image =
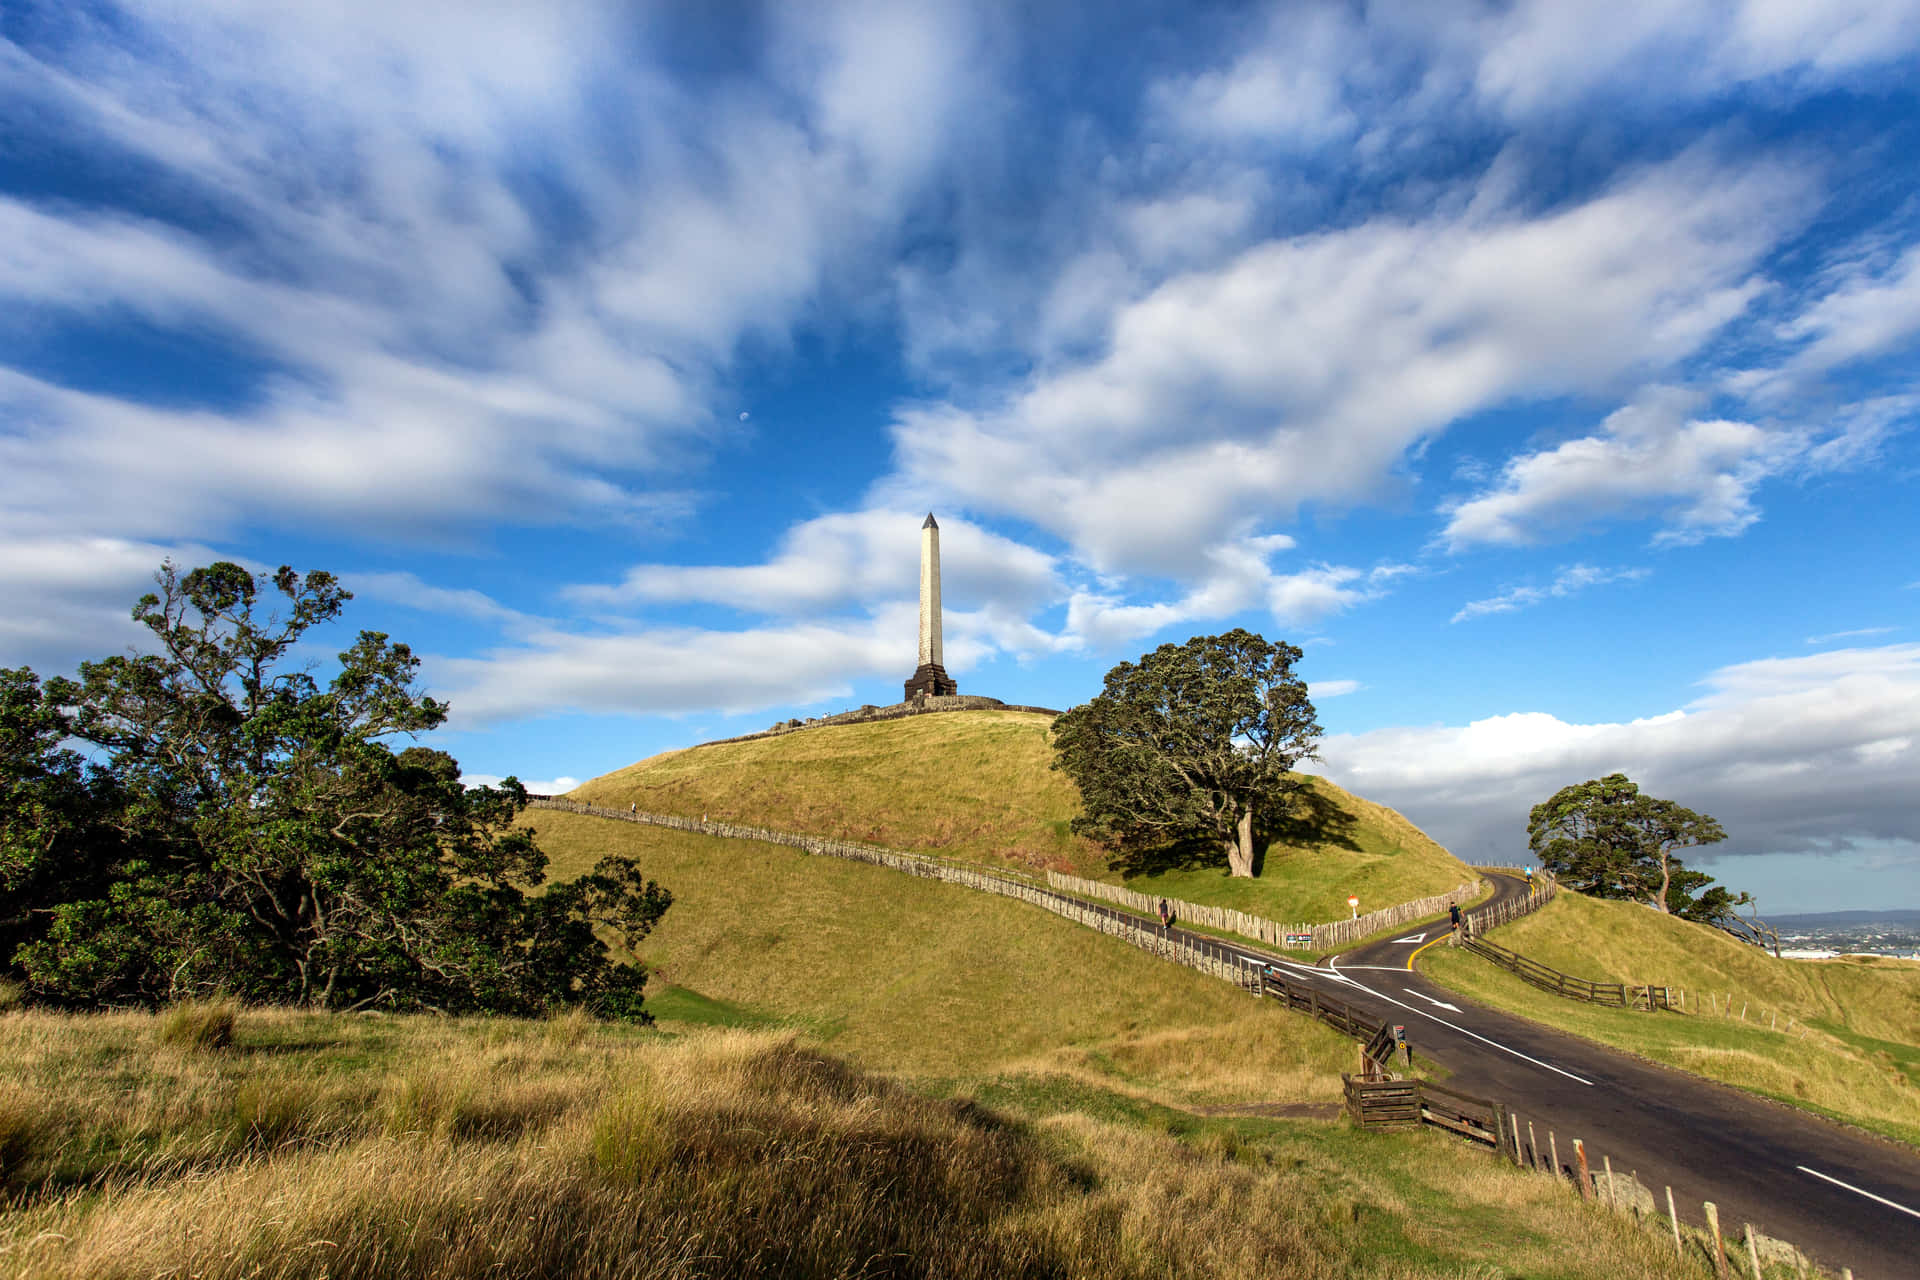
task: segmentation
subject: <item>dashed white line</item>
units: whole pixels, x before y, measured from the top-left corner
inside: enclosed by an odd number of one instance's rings
[[[1920,1218],[1920,1212],[1878,1195],[1806,1166],[1795,1166],[1798,1170],[1839,1187],[1916,1218]]]
[[[1368,987],[1331,964],[1325,969],[1276,958],[1260,958],[1263,963],[1282,965],[1302,973],[1347,984],[1396,1006],[1450,1028],[1492,1047],[1581,1084],[1591,1086],[1593,1082],[1552,1064],[1538,1059],[1472,1031],[1450,1020],[1406,1003],[1384,993]],[[1398,972],[1405,971],[1385,966],[1349,966],[1353,969],[1369,968]]]
[[[1331,972],[1363,991],[1398,1007],[1441,1024],[1503,1052],[1586,1086],[1592,1086],[1593,1082],[1552,1064],[1533,1057],[1468,1029],[1450,1020],[1408,1004],[1342,975],[1337,968],[1331,968]]]

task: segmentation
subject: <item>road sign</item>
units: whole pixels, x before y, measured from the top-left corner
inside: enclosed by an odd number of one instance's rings
[[[1286,944],[1292,946],[1312,946],[1312,933],[1286,933],[1285,938]]]

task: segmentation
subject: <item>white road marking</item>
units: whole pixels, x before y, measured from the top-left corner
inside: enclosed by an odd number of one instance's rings
[[[1344,976],[1337,968],[1330,971],[1363,991],[1396,1006],[1441,1024],[1492,1047],[1508,1053],[1515,1057],[1584,1085],[1592,1086],[1593,1082],[1552,1064],[1538,1059],[1472,1031],[1458,1024],[1438,1015],[1405,1003]]]
[[[1795,1166],[1800,1171],[1913,1217],[1920,1218],[1920,1211],[1910,1208],[1806,1166]]]
[[[1409,989],[1407,994],[1414,995],[1439,1007],[1444,1008],[1456,1013],[1460,1012],[1459,1007],[1446,1002],[1435,999],[1422,992]]]
[[[1416,944],[1426,941],[1427,934],[1424,932],[1418,934],[1393,940],[1393,944]]]
[[[1535,1065],[1587,1086],[1592,1086],[1593,1082],[1552,1064],[1538,1059],[1472,1031],[1450,1020],[1415,1006],[1408,1005],[1384,993],[1365,986],[1336,967],[1323,969],[1275,957],[1262,962],[1273,965],[1283,965],[1298,972],[1347,984],[1396,1006],[1449,1027],[1469,1037]],[[1382,966],[1352,966],[1352,968],[1379,968],[1397,972],[1403,970]]]

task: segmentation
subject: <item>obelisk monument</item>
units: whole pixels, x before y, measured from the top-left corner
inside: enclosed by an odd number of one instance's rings
[[[957,693],[957,683],[948,676],[942,664],[942,615],[940,573],[939,528],[930,511],[921,530],[920,596],[918,666],[912,677],[905,682],[905,700],[910,701],[929,696],[953,695]]]

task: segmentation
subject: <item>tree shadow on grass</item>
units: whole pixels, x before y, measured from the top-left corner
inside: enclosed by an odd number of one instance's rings
[[[1287,809],[1256,825],[1253,877],[1263,875],[1269,846],[1279,844],[1295,847],[1331,847],[1360,852],[1355,836],[1358,825],[1357,816],[1311,786],[1294,791]],[[1110,853],[1108,868],[1126,877],[1157,876],[1168,872],[1219,869],[1224,875],[1229,865],[1225,849],[1215,840],[1186,838],[1147,848],[1127,849]]]

